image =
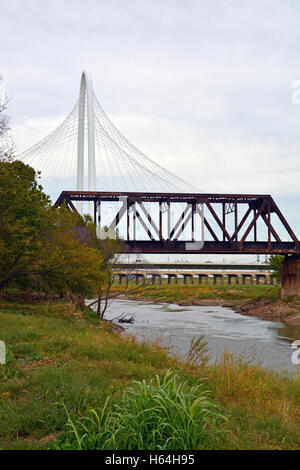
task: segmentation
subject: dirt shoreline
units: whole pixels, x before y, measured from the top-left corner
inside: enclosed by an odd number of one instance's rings
[[[238,302],[229,302],[219,299],[198,301],[186,299],[175,302],[171,302],[168,300],[159,300],[151,298],[151,296],[142,298],[128,295],[120,295],[117,299],[125,299],[155,303],[173,303],[180,306],[219,306],[232,308],[233,310],[242,315],[253,316],[266,320],[273,321],[281,321],[292,326],[300,326],[300,302],[292,305],[281,300],[274,301],[265,299],[266,300],[258,300],[252,299],[248,301]]]
[[[279,320],[289,325],[294,326],[300,326],[300,310],[299,305],[290,305],[281,300],[277,300],[276,302],[268,300],[256,301],[252,300],[234,308],[237,312],[243,315],[254,316],[264,319],[264,320],[277,321]]]

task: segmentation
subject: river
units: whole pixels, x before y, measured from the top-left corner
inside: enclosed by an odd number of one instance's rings
[[[282,322],[266,321],[255,317],[245,316],[237,313],[230,308],[218,306],[179,306],[175,304],[161,304],[127,300],[114,300],[104,316],[108,319],[112,319],[124,313],[133,316],[135,320],[133,324],[122,324],[125,328],[125,333],[135,335],[138,341],[152,342],[157,341],[164,347],[170,347],[170,353],[186,358],[192,338],[204,335],[210,349],[210,357],[212,362],[220,358],[225,349],[237,357],[242,356],[244,360],[259,363],[264,367],[280,372],[296,373],[299,366],[294,365],[291,358],[294,351],[291,344],[296,340],[300,340],[300,327],[290,326]]]

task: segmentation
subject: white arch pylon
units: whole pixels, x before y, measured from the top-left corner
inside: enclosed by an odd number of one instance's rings
[[[95,176],[96,172],[95,161],[95,127],[94,104],[94,94],[90,74],[85,71],[83,71],[81,78],[78,117],[78,143],[77,166],[77,191],[83,191],[84,183],[84,162],[85,140],[85,118],[87,118],[87,129],[88,143],[87,147],[88,153],[88,191],[95,191]],[[83,212],[83,207],[82,202],[77,202],[77,209],[81,215]],[[85,108],[87,111],[85,114]]]

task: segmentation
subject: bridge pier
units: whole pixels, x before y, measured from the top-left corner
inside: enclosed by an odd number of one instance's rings
[[[198,284],[202,285],[200,284],[202,284],[202,279],[205,278],[206,285],[210,284],[209,283],[209,278],[207,274],[198,274]]]
[[[178,278],[177,274],[168,274],[168,284],[171,284],[172,277],[173,278],[175,279],[175,283],[177,286],[178,282]]]
[[[296,296],[300,297],[300,257],[287,257],[283,262],[282,268],[281,297],[283,298],[289,296]]]
[[[231,285],[233,277],[234,279],[235,277],[236,283],[237,284],[239,284],[239,276],[236,274],[228,274],[228,285]]]
[[[194,278],[192,274],[185,273],[184,275],[183,273],[183,284],[185,285],[187,284],[187,280],[189,277],[190,281],[190,284],[194,284]]]
[[[246,279],[249,278],[250,280],[250,284],[253,285],[253,276],[250,274],[242,274],[242,284],[245,285],[246,283]]]
[[[220,278],[221,280],[221,285],[225,284],[224,283],[224,276],[221,274],[213,274],[213,282],[215,286],[217,283],[217,279]]]
[[[162,283],[162,276],[159,274],[153,273],[151,274],[152,278],[152,285],[155,285],[155,281],[157,277],[159,281],[159,285],[163,284]]]
[[[268,284],[267,277],[265,274],[256,274],[256,284],[259,284],[260,283],[260,279],[264,279],[264,284]]]
[[[119,285],[122,285],[123,284],[123,280],[125,277],[125,285],[127,280],[127,275],[125,274],[118,274],[119,280]]]
[[[145,284],[145,275],[141,273],[137,273],[135,274],[136,282],[137,286],[139,283],[139,279],[142,279],[142,283]]]

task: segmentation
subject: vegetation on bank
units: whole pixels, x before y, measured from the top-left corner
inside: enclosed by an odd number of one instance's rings
[[[10,119],[6,112],[8,99],[4,96],[0,104],[0,266],[0,295],[13,292],[26,294],[28,298],[50,299],[59,296],[76,302],[83,308],[85,297],[98,296],[100,301],[106,293],[111,277],[110,259],[119,251],[119,243],[112,240],[101,241],[97,238],[95,225],[89,215],[83,217],[69,210],[63,204],[60,208],[54,205],[39,183],[40,174],[31,167],[13,158],[14,148],[10,133]]]
[[[120,450],[151,450],[155,449],[172,450],[181,450],[205,448],[216,448],[224,431],[223,424],[225,417],[218,406],[210,400],[208,391],[203,388],[203,384],[194,385],[169,369],[161,379],[158,375],[148,381],[134,381],[132,385],[125,389],[119,403],[109,409],[107,401],[102,409],[98,411],[91,409],[89,416],[74,422],[69,415],[68,424],[71,432],[62,434],[55,442],[55,449],[65,449],[90,450],[98,449],[105,450],[109,449]]]
[[[280,282],[282,278],[282,270],[283,266],[284,256],[280,255],[271,255],[269,261],[269,265],[277,282]]]
[[[280,297],[280,285],[253,284],[253,285],[248,284],[244,285],[240,284],[227,285],[227,283],[223,285],[219,284],[215,285],[211,282],[207,285],[205,284],[199,285],[195,283],[194,285],[188,284],[184,285],[180,282],[178,285],[172,284],[167,284],[167,280],[163,280],[162,285],[154,284],[147,284],[135,290],[132,295],[128,294],[131,298],[146,300],[151,300],[175,303],[185,303],[196,304],[207,301],[222,302],[227,302],[233,305],[237,305],[250,300],[262,300],[277,301]],[[115,283],[112,288],[112,292],[117,294],[122,292],[125,288]],[[132,280],[129,285],[135,285]]]
[[[0,301],[0,325],[1,339],[5,341],[8,349],[6,365],[0,365],[0,449],[32,449],[78,447],[75,435],[69,432],[67,411],[76,429],[80,429],[79,421],[86,424],[84,417],[92,417],[90,410],[94,408],[100,417],[108,396],[107,412],[118,413],[125,402],[125,414],[118,417],[114,413],[112,421],[119,419],[125,424],[126,419],[133,419],[133,402],[142,399],[151,404],[156,391],[163,395],[164,388],[157,385],[156,375],[163,384],[168,370],[172,370],[175,388],[181,385],[194,403],[196,386],[208,393],[207,398],[215,411],[226,418],[214,421],[213,413],[209,418],[211,435],[197,441],[197,446],[201,448],[250,449],[299,449],[300,409],[300,378],[284,377],[262,369],[258,366],[235,360],[226,353],[218,364],[210,365],[204,360],[196,366],[195,353],[188,364],[168,356],[166,351],[155,345],[136,344],[134,338],[125,339],[111,330],[106,322],[100,324],[96,315],[86,309],[83,313],[70,303],[15,303],[4,300]],[[143,380],[153,384],[143,396],[144,385],[132,383]],[[90,439],[100,439],[93,424],[89,428]],[[170,406],[173,412],[177,405],[174,399]],[[120,440],[120,447],[132,445]],[[164,420],[164,415],[157,415],[156,420]],[[107,429],[113,435],[114,427]],[[138,426],[144,426],[144,422],[140,421]],[[175,423],[173,416],[169,424]]]
[[[38,183],[39,176],[34,169],[20,161],[0,158],[0,250],[3,255],[0,258],[0,294],[11,293],[26,293],[28,298],[33,297],[43,299],[57,296],[77,302],[82,308],[84,304],[84,298],[96,296],[101,300],[106,298],[106,294],[109,290],[111,275],[111,260],[120,248],[117,240],[108,240],[102,241],[97,238],[95,225],[89,216],[82,217],[78,214],[70,211],[66,206],[57,207],[53,205],[49,198]]]

